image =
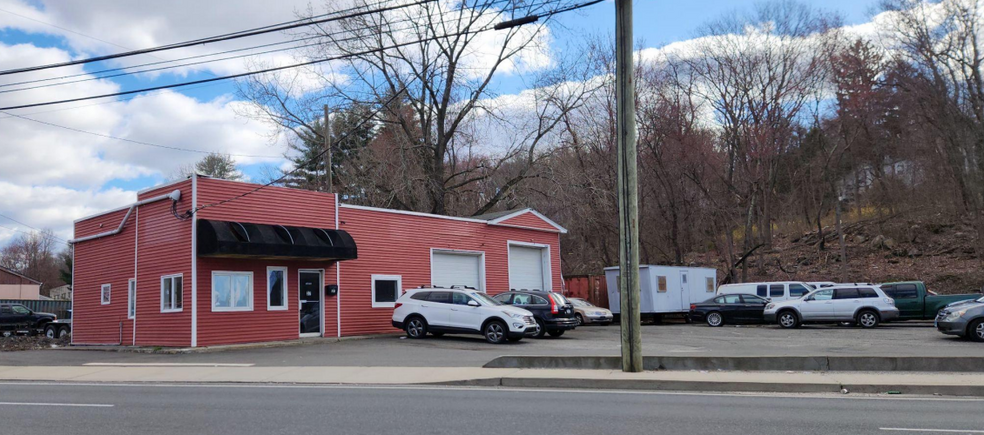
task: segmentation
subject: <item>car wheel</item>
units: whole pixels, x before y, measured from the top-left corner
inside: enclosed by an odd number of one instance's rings
[[[543,323],[540,319],[536,319],[536,327],[535,332],[533,335],[534,338],[543,338],[546,332],[546,331],[545,327]]]
[[[724,324],[722,315],[717,312],[710,312],[706,318],[706,322],[709,326],[714,327],[719,327]]]
[[[426,322],[423,318],[419,317],[412,317],[407,323],[405,329],[408,337],[415,339],[420,339],[425,337],[427,333],[427,326]]]
[[[877,327],[879,323],[879,319],[878,315],[874,311],[868,310],[864,310],[858,314],[857,320],[858,324],[860,324],[862,328],[872,328]]]
[[[563,330],[555,330],[551,331],[548,331],[548,334],[552,337],[559,337],[563,335],[565,331]]]
[[[70,329],[67,327],[62,326],[64,327],[59,328],[58,334],[58,338],[64,338],[70,335]]]
[[[13,333],[12,331],[3,331],[2,334],[3,337],[9,337],[14,334]]]
[[[584,323],[583,318],[581,314],[576,314],[576,318],[577,326],[582,326]]]
[[[57,330],[55,326],[51,325],[50,325],[46,327],[45,328],[44,333],[46,338],[53,339],[57,338]]]
[[[784,311],[779,314],[777,321],[782,328],[790,329],[798,327],[800,322],[798,316],[792,311]]]
[[[508,339],[508,331],[506,326],[503,322],[495,320],[487,323],[483,331],[486,341],[493,344],[500,344],[506,342]]]
[[[973,322],[968,326],[967,337],[974,341],[979,342],[984,342],[984,319],[980,319]]]

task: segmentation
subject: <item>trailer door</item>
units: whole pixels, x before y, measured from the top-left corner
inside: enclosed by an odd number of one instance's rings
[[[682,270],[680,273],[680,305],[676,308],[681,309],[689,309],[690,299],[689,295],[690,293],[690,287],[688,281],[688,271]]]

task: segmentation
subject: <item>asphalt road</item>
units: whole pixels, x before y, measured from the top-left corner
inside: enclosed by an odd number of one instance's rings
[[[400,388],[240,386],[146,386],[0,384],[0,434],[52,433],[63,434],[183,434],[206,433],[213,435],[284,434],[519,434],[542,433],[585,434],[795,434],[799,435],[820,434],[984,433],[983,400],[922,398],[906,400],[876,397],[826,396],[777,396],[484,389],[408,387]],[[930,429],[947,432],[884,430],[889,429]]]
[[[164,355],[68,350],[52,350],[17,352],[0,352],[0,366],[21,365],[78,365],[94,362],[133,363],[235,363],[262,366],[480,366],[501,355],[620,355],[618,325],[582,327],[559,338],[531,339],[503,345],[490,345],[477,336],[447,336],[440,338],[429,337],[423,340],[409,340],[399,336],[391,336],[286,347],[245,349],[200,354]],[[857,327],[811,326],[793,330],[784,330],[774,326],[753,326],[712,328],[702,325],[647,325],[642,328],[643,348],[646,355],[753,356],[859,356],[984,356],[984,345],[940,334],[931,325],[914,323],[894,323],[868,331]]]

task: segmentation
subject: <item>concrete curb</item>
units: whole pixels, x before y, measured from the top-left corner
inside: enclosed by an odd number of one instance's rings
[[[978,357],[877,357],[802,356],[728,357],[724,356],[646,356],[643,360],[644,371],[662,370],[683,371],[691,370],[722,371],[809,371],[820,372],[835,371],[876,372],[880,371],[889,372],[901,371],[910,372],[984,372],[984,358]],[[613,356],[501,356],[485,364],[486,368],[621,370],[621,358]]]
[[[295,340],[212,346],[205,346],[192,348],[133,346],[105,345],[73,345],[48,349],[44,350],[100,351],[109,352],[156,354],[177,354],[210,353],[237,350],[288,347],[314,345],[341,342],[355,340],[365,340],[403,335],[403,333],[380,334],[356,336],[303,338]]]
[[[781,393],[841,393],[845,388],[849,393],[874,394],[929,395],[975,397],[984,397],[984,386],[946,385],[898,385],[813,383],[780,383],[692,381],[657,380],[597,379],[552,378],[517,378],[503,377],[494,378],[432,383],[427,385],[500,387],[515,388],[597,389],[602,390],[697,392],[715,392],[719,393],[738,392]]]

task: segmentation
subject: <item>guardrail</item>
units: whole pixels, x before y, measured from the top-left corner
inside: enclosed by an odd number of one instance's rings
[[[51,313],[57,315],[59,319],[65,319],[69,318],[69,311],[71,308],[71,301],[43,300],[25,300],[5,299],[0,301],[0,303],[4,303],[21,304],[33,311]]]

